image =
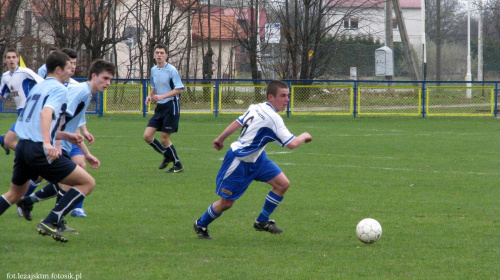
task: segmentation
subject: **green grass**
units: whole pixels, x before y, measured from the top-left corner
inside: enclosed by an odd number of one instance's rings
[[[500,171],[500,121],[490,117],[428,117],[364,117],[294,116],[284,121],[293,133],[311,132],[312,142],[292,151],[271,143],[267,146],[268,156],[279,165],[292,183],[283,202],[271,217],[286,231],[282,236],[253,231],[252,224],[260,211],[269,188],[267,184],[254,182],[235,206],[209,227],[215,240],[198,240],[191,225],[217,197],[214,193],[215,176],[229,144],[237,138],[235,134],[226,141],[224,151],[212,149],[212,140],[237,116],[182,115],[179,133],[172,137],[186,170],[184,174],[166,174],[157,169],[162,158],[141,139],[148,118],[137,116],[109,115],[103,117],[88,116],[88,127],[97,140],[89,149],[101,160],[101,168],[89,171],[96,178],[97,187],[85,201],[86,219],[67,217],[68,225],[78,229],[78,234],[69,234],[70,243],[62,244],[38,235],[35,230],[36,222],[46,216],[53,206],[54,200],[36,204],[33,222],[28,222],[18,217],[13,206],[0,219],[0,279],[7,279],[8,273],[23,274],[81,273],[82,279],[261,279],[265,278],[288,279],[500,279],[499,253]],[[356,239],[355,230],[356,223],[367,216],[377,219],[383,227],[382,239],[367,246]],[[0,154],[1,194],[8,190],[14,157]],[[6,131],[14,121],[14,115],[0,114],[0,131]]]

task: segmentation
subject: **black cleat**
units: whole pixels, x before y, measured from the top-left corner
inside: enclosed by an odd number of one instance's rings
[[[59,241],[63,243],[69,242],[69,238],[63,234],[61,232],[57,225],[51,224],[47,224],[42,221],[37,226],[37,230],[39,234],[43,236],[48,235],[50,235],[54,240]]]
[[[199,227],[197,224],[197,222],[196,220],[193,226],[194,230],[197,234],[200,239],[213,239],[210,235],[208,229],[203,227]]]
[[[31,211],[33,210],[33,205],[27,205],[25,202],[25,198],[24,198],[16,203],[17,207],[18,205],[18,212],[22,213],[22,215],[26,220],[31,221],[32,219]],[[28,197],[27,199],[29,199]]]
[[[182,167],[174,166],[167,171],[165,172],[168,173],[180,173],[184,172],[184,169]]]
[[[73,228],[67,226],[67,222],[63,219],[58,223],[58,227],[61,232],[65,232],[63,231],[70,232],[75,232],[76,230],[77,229]]]
[[[2,145],[1,143],[0,145],[5,151],[6,155],[9,155],[10,154],[10,150],[9,148],[5,146],[5,141]],[[1,135],[1,137],[5,139],[5,135]]]
[[[164,169],[172,162],[169,158],[165,157],[159,167],[159,169]]]
[[[264,222],[260,223],[256,221],[254,223],[254,227],[256,231],[265,231],[269,232],[273,234],[280,234],[285,231],[275,225],[275,221],[273,220],[269,220],[268,222]]]

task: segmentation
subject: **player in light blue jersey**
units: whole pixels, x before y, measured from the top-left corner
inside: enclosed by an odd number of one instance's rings
[[[37,74],[41,77],[45,79],[45,78],[47,75],[47,69],[46,64],[44,64],[37,70]],[[50,46],[48,50],[48,54],[47,55],[53,52],[54,51],[58,50],[58,48],[54,46]]]
[[[44,80],[30,69],[23,67],[19,67],[19,55],[16,49],[10,48],[4,52],[4,63],[7,64],[9,70],[3,73],[0,85],[0,99],[9,97],[12,97],[15,103],[18,114],[19,115],[25,105],[30,90],[38,83]],[[5,136],[4,135],[0,136],[0,144],[5,151],[7,155],[9,154],[11,149],[14,150],[17,143],[15,129],[15,122]]]
[[[171,141],[171,134],[178,131],[180,112],[179,99],[184,87],[179,74],[176,68],[167,62],[168,57],[167,48],[164,44],[159,44],[155,46],[154,57],[157,63],[151,70],[151,91],[146,100],[146,105],[153,101],[157,102],[154,115],[149,121],[144,133],[143,137],[145,141],[164,157],[163,161],[158,169],[165,169],[171,161],[175,164],[168,170],[167,173],[179,173],[184,171],[181,161],[180,161],[175,148]],[[161,131],[161,142],[154,138],[155,131]]]
[[[225,156],[224,160],[216,178],[216,192],[221,198],[209,206],[208,210],[194,223],[193,227],[199,238],[204,239],[212,239],[208,230],[208,225],[221,215],[225,211],[231,208],[236,200],[244,193],[252,181],[266,182],[273,187],[266,197],[262,211],[253,224],[256,231],[265,231],[275,234],[279,234],[283,232],[269,217],[280,203],[290,183],[286,176],[276,164],[267,158],[264,150],[268,142],[275,142],[284,147],[294,149],[305,143],[311,142],[312,138],[310,134],[305,132],[296,137],[289,132],[278,112],[285,109],[289,101],[289,89],[287,84],[281,81],[271,81],[267,87],[267,102],[252,105],[248,108],[247,112],[232,123],[214,140],[213,145],[215,149],[220,150],[224,147],[224,140],[237,130],[241,128],[238,140],[232,143]]]
[[[57,140],[67,140],[77,144],[84,140],[81,135],[60,131],[60,126],[67,108],[68,90],[62,83],[67,82],[70,77],[70,69],[69,56],[57,50],[48,56],[46,61],[48,72],[47,79],[34,87],[27,101],[26,106],[19,117],[16,125],[19,141],[15,151],[14,170],[9,191],[0,197],[0,215],[14,203],[20,200],[28,188],[29,180],[40,176],[52,183],[61,183],[72,186],[44,220],[37,225],[37,232],[42,235],[49,235],[57,241],[66,242],[70,240],[60,231],[60,222],[69,211],[85,197],[91,193],[95,186],[95,181],[93,177],[63,154],[62,157],[56,144]]]
[[[114,64],[98,59],[92,63],[89,69],[88,81],[69,87],[69,93],[66,112],[66,121],[62,128],[66,132],[79,134],[79,129],[86,124],[85,112],[90,102],[92,95],[105,90],[109,87],[112,78],[115,72],[115,68]],[[35,193],[23,199],[16,204],[23,208],[23,215],[27,220],[31,220],[31,212],[33,208],[33,204],[54,197],[63,190],[67,190],[71,187],[60,184],[50,184]],[[85,159],[89,162],[92,168],[97,168],[100,164],[99,160],[91,154],[83,142],[77,145],[67,141],[63,140],[61,144],[63,151],[71,156],[76,148],[83,157],[83,164],[78,162],[73,156],[71,159],[80,166],[85,169],[86,168]],[[67,231],[72,231],[65,224],[60,227]]]

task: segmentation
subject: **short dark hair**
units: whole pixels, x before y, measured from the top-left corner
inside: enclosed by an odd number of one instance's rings
[[[57,67],[64,68],[70,60],[69,56],[66,54],[60,51],[54,51],[48,55],[46,61],[47,73],[49,74],[54,72]]]
[[[113,63],[105,61],[101,59],[98,59],[93,61],[89,68],[88,76],[88,80],[91,80],[94,73],[97,75],[105,71],[111,73],[114,77],[116,68]]]
[[[50,45],[49,47],[48,45],[47,51],[46,49],[47,55],[54,51],[59,50],[59,49],[58,47],[54,45]]]
[[[270,94],[276,97],[277,94],[279,89],[284,88],[288,88],[288,84],[282,81],[278,80],[274,80],[270,82],[269,82],[267,86],[266,92],[266,96]]]
[[[14,48],[8,48],[4,51],[3,58],[6,58],[7,54],[7,53],[12,52],[16,53],[17,56],[19,56],[19,55],[18,51]]]
[[[62,51],[61,52],[65,53],[66,54],[72,59],[76,59],[77,57],[77,52],[70,48],[64,48],[60,50]]]
[[[157,44],[156,46],[155,44],[154,50],[159,49],[164,49],[166,53],[167,52],[168,54],[168,47],[164,44]]]

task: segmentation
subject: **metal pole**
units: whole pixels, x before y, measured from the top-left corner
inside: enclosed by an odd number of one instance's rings
[[[470,0],[467,0],[467,71],[466,75],[467,87],[466,96],[467,98],[471,98],[471,88],[470,90],[471,85],[470,81],[472,80],[471,69],[471,48],[470,43],[471,45],[470,30]]]

